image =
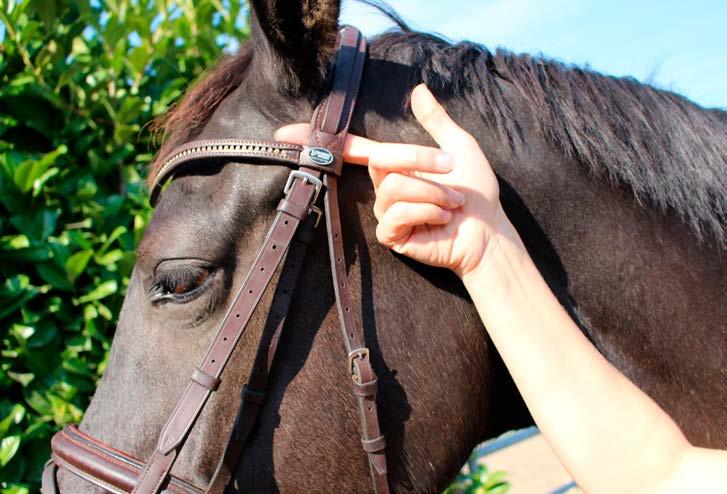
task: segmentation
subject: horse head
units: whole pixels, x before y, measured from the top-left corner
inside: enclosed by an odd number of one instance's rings
[[[426,82],[456,120],[480,142],[500,180],[501,201],[548,284],[599,351],[669,412],[695,444],[725,448],[725,337],[724,270],[727,119],[723,111],[703,109],[673,93],[545,60],[465,43],[451,44],[432,36],[405,30],[376,37],[371,43],[350,131],[378,140],[433,144],[408,111],[408,94],[417,83]],[[237,160],[204,161],[181,169],[161,195],[141,245],[104,376],[81,424],[82,430],[143,460],[153,453],[158,435],[241,285],[274,217],[290,172],[286,167]],[[376,244],[372,189],[365,169],[347,166],[339,183],[344,246],[354,319],[361,325],[377,380],[377,404],[393,490],[441,491],[481,438],[528,423],[528,413],[491,346],[460,281],[451,273],[416,264]],[[234,476],[233,488],[241,492],[370,490],[369,466],[358,439],[359,421],[339,328],[324,230],[315,230],[285,325],[262,408]],[[192,89],[166,120],[167,139],[151,169],[152,178],[180,145],[200,139],[272,139],[275,129],[286,123],[308,121],[324,94],[336,46],[340,3],[330,0],[295,2],[252,0],[251,39]],[[200,486],[210,481],[224,449],[273,296],[267,292],[175,464],[174,475]],[[94,491],[88,484],[63,471],[58,478],[63,492]]]
[[[162,192],[139,251],[105,372],[81,425],[82,430],[143,460],[153,453],[160,432],[236,295],[276,213],[290,170],[281,166],[221,160],[186,166]],[[378,380],[378,409],[387,444],[391,485],[428,492],[443,488],[487,429],[494,429],[487,393],[499,368],[471,303],[454,275],[405,261],[376,244],[373,192],[364,169],[346,169],[340,182],[341,211],[354,315],[361,325]],[[370,490],[369,465],[360,447],[358,410],[353,400],[336,310],[324,232],[319,228],[314,235],[292,303],[264,402],[232,483],[239,492]],[[272,139],[275,129],[286,122],[307,121],[323,94],[337,44],[339,2],[326,0],[297,3],[271,0],[252,2],[251,39],[188,93],[167,121],[167,139],[150,171],[152,176],[177,147],[195,139]],[[263,328],[272,293],[267,293],[226,367],[220,385],[203,410],[174,467],[175,476],[201,486],[208,484],[223,453]],[[428,141],[407,110],[407,97],[417,78],[412,68],[393,59],[371,57],[367,63],[350,130],[376,138]],[[58,474],[62,492],[92,491],[93,487],[66,472]],[[504,392],[501,401],[518,399]]]

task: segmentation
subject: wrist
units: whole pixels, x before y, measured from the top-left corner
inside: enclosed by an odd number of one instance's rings
[[[505,288],[511,285],[521,272],[524,264],[532,262],[516,230],[507,217],[500,204],[493,225],[492,233],[488,241],[480,261],[467,272],[459,275],[468,290],[476,286],[479,291],[484,288],[491,293],[503,293]]]

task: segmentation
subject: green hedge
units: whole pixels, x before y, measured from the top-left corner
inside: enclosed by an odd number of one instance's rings
[[[0,0],[0,321],[0,493],[37,492],[43,463],[49,456],[49,438],[61,425],[79,420],[104,369],[117,316],[135,259],[134,249],[147,223],[150,211],[143,182],[144,168],[155,150],[147,124],[169,106],[194,79],[219,58],[223,48],[249,36],[239,0],[71,0]]]

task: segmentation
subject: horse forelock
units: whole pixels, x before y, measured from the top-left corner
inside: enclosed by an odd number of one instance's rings
[[[149,179],[155,176],[171,152],[177,147],[192,140],[200,133],[222,101],[228,96],[240,85],[247,75],[249,67],[253,57],[253,46],[247,43],[242,45],[234,56],[225,56],[186,91],[182,99],[154,121],[151,126],[152,132],[161,136],[162,146],[149,166],[148,175]]]

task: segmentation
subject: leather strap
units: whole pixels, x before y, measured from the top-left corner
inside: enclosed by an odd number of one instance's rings
[[[336,64],[337,70],[330,96],[319,105],[312,118],[312,132],[309,143],[310,148],[326,147],[336,155],[341,155],[350,123],[366,54],[365,39],[357,31],[344,29],[341,35],[339,57]],[[293,262],[283,270],[279,284],[281,299],[276,291],[269,316],[246,390],[251,388],[260,394],[264,394],[290,301],[286,294],[293,291],[286,288],[289,280],[295,286],[302,262],[297,260],[305,255],[305,241],[296,252],[291,249],[289,256]],[[374,376],[362,385],[354,379],[355,394],[359,396],[363,435],[362,444],[369,457],[375,493],[383,494],[389,492],[385,455],[385,441],[379,430],[375,404],[376,379],[370,366],[356,373]],[[253,400],[246,399],[244,393],[236,421],[223,461],[219,466],[209,493],[214,494],[222,492],[239,461],[261,405],[257,398]],[[346,278],[337,190],[326,188],[326,195],[328,235],[329,243],[333,237],[337,242],[336,248],[329,248],[335,287],[339,284],[337,280]],[[347,353],[352,350],[347,335],[358,336],[357,341],[363,341],[363,334],[355,325],[350,313],[350,297],[346,283],[341,292],[336,287],[336,296]],[[336,175],[324,175],[324,183],[330,184]],[[341,293],[345,298],[345,309],[341,309]],[[266,335],[272,328],[271,340],[266,340]],[[335,214],[331,214],[331,208],[335,208]]]
[[[351,300],[346,270],[338,201],[337,181],[335,177],[327,177],[325,182],[327,189],[325,202],[329,247],[337,306],[346,349],[348,353],[347,370],[352,376],[354,394],[357,399],[360,414],[362,431],[362,443],[366,444],[375,441],[381,447],[373,451],[366,448],[374,489],[377,494],[384,494],[389,492],[387,467],[385,453],[385,442],[380,429],[376,404],[376,377],[370,362],[370,352],[365,345],[363,333],[354,322],[351,306]]]
[[[313,117],[314,126],[309,141],[309,149],[327,150],[332,153],[332,161],[327,164],[340,172],[342,161],[341,157],[362,74],[366,53],[365,38],[355,29],[345,28],[340,32],[338,56],[331,90],[328,97],[317,107]],[[172,467],[178,450],[186,437],[209,394],[209,390],[197,399],[191,398],[185,403],[186,394],[173,414],[163,431],[156,451],[142,473],[133,493],[157,492]],[[345,277],[345,263],[341,263],[343,250],[335,180],[336,174],[325,174],[324,179],[333,184],[334,189],[328,189],[326,195],[327,222],[329,234],[329,243],[338,243],[340,254],[331,246],[331,257],[335,284],[340,273]],[[349,313],[344,317],[341,306],[350,304],[340,301],[341,294],[337,287],[337,299],[342,327],[350,360],[351,351],[355,350],[364,364],[355,364],[354,380],[363,377],[363,382],[376,381],[368,359],[368,350],[361,352],[363,337],[362,332],[353,324]],[[378,440],[380,444],[384,444],[379,428],[374,395],[359,397],[364,441]],[[376,493],[388,492],[385,456],[383,446],[376,451],[367,452]],[[303,204],[285,197],[278,209],[281,213],[286,212],[300,222],[302,211],[309,211],[315,196]],[[270,273],[239,330],[240,335],[270,279]],[[175,418],[182,416],[177,422],[188,424],[175,434]],[[238,429],[233,437],[238,441],[249,433]],[[224,468],[217,471],[218,475],[230,477],[230,468]],[[307,169],[308,176],[316,176],[320,171],[316,169]],[[216,340],[204,362],[214,354]],[[234,345],[219,368],[221,372]],[[331,204],[335,204],[335,215],[330,214]],[[343,295],[349,300],[347,283]],[[257,262],[252,267],[251,276],[256,272]],[[213,486],[221,483],[213,481]],[[216,377],[220,375],[207,373]]]
[[[224,456],[206,492],[222,493],[236,467],[260,407],[264,402],[266,385],[290,303],[315,223],[310,212],[320,213],[314,206],[322,185],[326,185],[325,204],[330,256],[338,311],[348,355],[346,371],[351,373],[362,422],[362,445],[368,456],[375,491],[380,494],[389,492],[385,455],[385,441],[380,431],[375,401],[376,381],[362,332],[353,319],[347,281],[338,202],[337,178],[342,170],[342,152],[356,99],[366,56],[366,39],[354,28],[344,27],[339,34],[339,48],[332,85],[327,96],[314,112],[312,132],[307,146],[264,141],[227,140],[197,141],[181,147],[167,160],[152,180],[151,201],[155,202],[165,181],[187,164],[204,159],[258,161],[301,168],[292,171],[273,223],[247,277],[227,313],[202,363],[194,369],[190,382],[163,429],[154,453],[145,465],[133,458],[82,433],[77,428],[65,428],[53,438],[53,457],[43,473],[43,489],[46,494],[56,492],[55,471],[60,466],[112,492],[155,493],[164,492],[196,494],[203,491],[170,475],[170,470],[209,396],[219,385],[222,372],[283,256],[287,255],[249,381],[243,388],[240,409]]]
[[[47,464],[43,474],[43,494],[56,494],[58,490],[55,481],[56,469],[60,466],[88,481],[110,492],[119,493],[129,493],[136,483],[143,466],[143,462],[117,449],[111,447],[82,432],[75,426],[66,426],[52,438],[52,460]],[[182,480],[172,476],[164,487],[167,491],[174,494],[202,494],[201,490]]]
[[[363,445],[375,443],[376,447],[363,446],[367,453],[375,492],[379,494],[388,494],[389,490],[385,449],[385,441],[380,429],[375,399],[375,387],[376,377],[370,362],[368,349],[365,345],[363,331],[354,321],[345,260],[336,175],[324,175],[326,190],[324,200],[330,259],[338,312],[346,350],[348,354],[346,371],[351,374],[360,411]],[[340,53],[333,85],[328,101],[318,107],[313,117],[314,126],[308,142],[309,146],[320,146],[342,154],[362,74],[366,52],[366,42],[360,32],[353,30],[343,33],[341,44],[347,46]]]
[[[285,252],[298,226],[300,219],[282,212],[278,212],[260,251],[251,268],[247,278],[238,292],[219,329],[212,344],[198,369],[209,376],[218,379],[262,296]],[[162,431],[155,452],[140,474],[139,481],[132,493],[155,493],[159,492],[174,463],[178,452],[181,448],[210,394],[211,390],[192,379]],[[308,211],[318,193],[314,184],[296,178],[285,199]]]
[[[275,291],[261,339],[248,381],[242,389],[240,405],[223,457],[216,470],[208,490],[209,494],[222,494],[239,464],[250,433],[255,425],[258,413],[264,403],[267,390],[267,382],[274,363],[279,341],[286,321],[292,299],[312,236],[315,221],[310,217],[299,229],[290,247]]]
[[[216,159],[222,162],[239,161],[237,162],[275,164],[295,168],[305,167],[325,173],[341,174],[342,159],[340,155],[329,155],[326,150],[318,147],[304,146],[274,141],[229,139],[216,139],[193,141],[183,145],[176,149],[151,178],[150,193],[150,203],[155,206],[163,186],[174,174],[187,165],[193,164],[202,160]]]

